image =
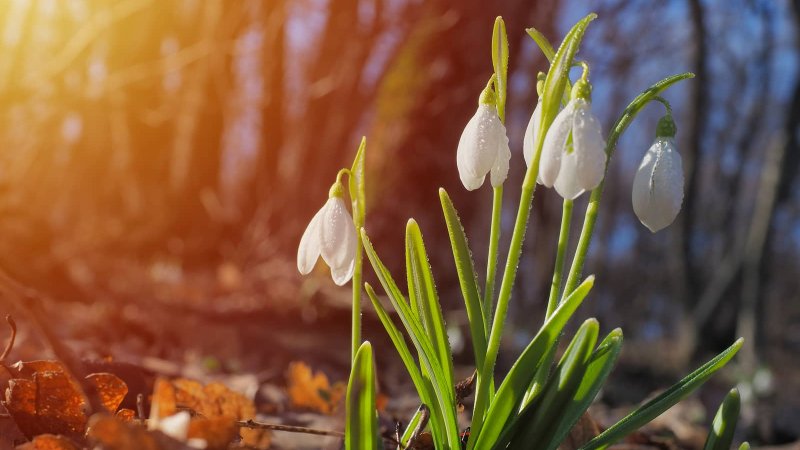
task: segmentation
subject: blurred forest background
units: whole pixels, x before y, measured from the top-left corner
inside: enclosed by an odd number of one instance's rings
[[[466,323],[436,190],[445,186],[459,209],[480,267],[486,259],[491,189],[467,193],[458,180],[454,157],[458,139],[491,72],[490,39],[494,16],[506,17],[511,49],[507,124],[513,155],[505,205],[516,203],[524,170],[521,139],[535,102],[535,73],[546,70],[546,60],[523,29],[533,25],[556,43],[589,6],[600,15],[590,27],[579,55],[591,64],[595,109],[607,130],[630,99],[663,76],[690,70],[698,75],[665,94],[674,107],[687,183],[683,210],[671,227],[654,235],[638,223],[629,201],[634,170],[653,138],[661,108],[651,105],[624,136],[611,163],[598,228],[585,271],[598,275],[597,288],[581,314],[597,316],[606,329],[621,326],[626,334],[623,371],[636,379],[671,379],[742,334],[748,341],[733,379],[751,387],[750,432],[766,443],[800,439],[800,181],[800,1],[746,0],[602,1],[534,0],[250,0],[237,2],[218,0],[12,0],[0,2],[0,266],[9,277],[49,298],[44,306],[65,340],[94,356],[179,358],[190,349],[219,359],[226,368],[281,372],[288,358],[315,359],[342,373],[348,369],[348,290],[335,287],[324,270],[303,279],[296,272],[295,255],[301,233],[326,196],[338,168],[350,165],[361,135],[367,135],[368,231],[391,268],[400,274],[404,220],[414,216],[424,231],[450,324]],[[544,315],[562,202],[553,191],[538,190],[505,339],[507,365]],[[366,337],[380,341],[383,335],[369,308],[365,309]],[[515,211],[504,211],[503,257]],[[379,359],[394,359],[387,345]]]

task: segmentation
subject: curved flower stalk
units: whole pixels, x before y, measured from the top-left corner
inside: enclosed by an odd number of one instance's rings
[[[343,187],[338,180],[330,189],[329,198],[325,204],[315,215],[307,227],[301,239],[298,250],[297,263],[299,272],[304,275],[310,273],[320,256],[331,269],[331,275],[335,283],[340,286],[344,284],[352,278],[354,271],[357,241],[355,225],[343,199]]]
[[[538,181],[547,187],[554,187],[559,194],[566,199],[575,199],[587,190],[591,190],[598,186],[604,177],[606,160],[605,145],[599,121],[590,110],[590,86],[583,78],[573,86],[573,98],[555,118],[543,144]]]
[[[675,126],[670,113],[659,121],[657,136],[655,141],[644,156],[634,178],[632,193],[632,202],[634,211],[641,223],[654,233],[664,228],[673,222],[680,210],[683,198],[683,191],[684,179],[681,156],[676,150],[674,138],[675,132]]]
[[[467,190],[474,190],[483,185],[486,174],[490,172],[490,179],[493,187],[501,186],[507,177],[511,155],[505,127],[499,118],[490,82],[481,95],[477,111],[468,122],[460,138],[457,150],[457,165],[461,181]]]

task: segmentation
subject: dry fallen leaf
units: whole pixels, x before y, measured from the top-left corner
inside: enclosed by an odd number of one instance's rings
[[[73,437],[81,437],[85,431],[87,419],[84,411],[85,405],[79,389],[66,372],[60,362],[42,360],[40,361],[20,362],[12,366],[9,371],[15,378],[10,379],[5,394],[4,405],[22,433],[29,439],[41,434],[61,434]],[[97,390],[104,406],[110,413],[114,413],[127,392],[127,387],[124,382],[114,375],[105,373],[90,374],[87,379]]]
[[[302,362],[292,362],[287,371],[287,389],[292,406],[299,408],[306,408],[326,414],[332,414],[343,399],[347,387],[342,383],[337,383],[332,386],[325,374],[318,372],[314,374],[309,366]]]
[[[25,436],[31,439],[37,435],[46,433],[61,434],[72,436],[81,436],[85,430],[86,418],[82,410],[83,400],[74,388],[68,376],[62,372],[45,371],[34,373],[33,380],[21,379],[14,379],[9,382],[9,386],[6,391],[5,406]]]
[[[267,430],[241,428],[239,431],[235,421],[255,418],[256,411],[254,403],[243,395],[231,390],[221,383],[211,383],[207,385],[188,379],[178,379],[171,381],[157,379],[155,386],[152,402],[151,418],[160,419],[174,414],[180,410],[192,410],[196,415],[190,423],[189,436],[207,439],[210,448],[226,448],[224,447],[211,447],[212,441],[216,444],[223,441],[227,444],[235,437],[238,430],[243,444],[257,448],[269,448],[269,439]],[[200,431],[206,425],[211,428],[205,431]]]
[[[188,439],[196,438],[205,440],[207,445],[207,450],[224,450],[228,447],[232,440],[238,436],[239,429],[235,422],[228,417],[219,417],[215,418],[195,418],[189,423]]]

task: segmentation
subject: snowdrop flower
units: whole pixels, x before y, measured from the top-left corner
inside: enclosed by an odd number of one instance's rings
[[[531,165],[534,157],[535,143],[536,138],[539,133],[539,128],[541,120],[542,96],[544,87],[545,73],[539,72],[537,76],[537,84],[536,88],[538,99],[537,104],[532,114],[526,129],[523,142],[523,155],[527,168]]]
[[[532,163],[534,155],[534,149],[536,136],[539,134],[539,127],[541,119],[541,97],[538,101],[533,113],[526,128],[523,144],[523,155],[527,166],[529,167]]]
[[[664,228],[673,222],[680,210],[683,198],[684,177],[681,158],[675,147],[675,125],[669,113],[659,121],[657,136],[655,141],[644,156],[634,178],[632,193],[632,202],[634,211],[641,223],[654,233]]]
[[[297,264],[299,272],[304,275],[310,273],[320,256],[331,269],[331,275],[335,283],[340,286],[344,284],[353,277],[357,242],[355,225],[343,199],[343,186],[337,181],[330,190],[329,198],[325,204],[314,216],[302,236],[298,249]]]
[[[547,187],[554,187],[559,194],[566,199],[575,199],[585,191],[593,189],[599,185],[604,177],[606,161],[605,143],[599,122],[590,109],[590,85],[584,80],[579,80],[573,88],[573,98],[555,118],[544,140],[540,162],[538,181]]]
[[[457,150],[457,165],[461,181],[467,190],[475,190],[483,184],[486,174],[490,172],[490,179],[493,187],[499,187],[507,179],[511,154],[505,128],[498,115],[491,87],[487,86],[482,94],[477,111],[467,124],[460,138]]]

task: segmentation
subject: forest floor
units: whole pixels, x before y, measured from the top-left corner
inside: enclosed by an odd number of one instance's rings
[[[334,449],[342,447],[340,432],[344,431],[343,400],[350,359],[349,291],[311,277],[299,283],[292,264],[274,261],[244,270],[231,263],[188,270],[169,260],[150,264],[108,259],[84,262],[70,269],[71,299],[56,298],[53,292],[36,294],[42,310],[35,314],[60,342],[81,359],[85,373],[113,372],[128,388],[118,407],[131,410],[128,418],[133,422],[150,413],[151,401],[163,405],[164,386],[178,402],[168,407],[181,409],[181,399],[197,405],[216,403],[244,402],[239,419],[331,432],[332,436],[274,430],[245,440],[249,448]],[[729,380],[711,381],[700,395],[683,402],[618,447],[629,449],[702,449],[708,414],[730,385]],[[397,423],[409,419],[419,402],[399,360],[375,316],[364,313],[364,336],[376,349],[380,394],[381,427],[389,440]],[[583,441],[629,411],[633,404],[676,380],[627,364],[624,350],[622,361],[599,402],[572,437]],[[67,435],[78,448],[87,442],[127,450],[143,445],[111,441],[98,430],[86,438],[82,432],[66,433],[39,403],[23,417],[9,405],[9,415],[0,416],[0,450],[16,448],[67,448],[71,447],[24,446],[27,440],[44,433]],[[8,378],[44,379],[36,367],[11,366],[14,361],[48,360],[62,357],[31,323],[29,310],[4,302],[17,322],[17,340],[5,363]],[[769,408],[756,410],[752,431],[788,449],[800,449],[798,420],[800,391],[766,401]],[[776,383],[796,387],[800,368],[797,361],[775,370]],[[456,373],[465,379],[474,370],[463,361],[457,361]],[[191,411],[206,419],[215,415],[205,405]],[[207,388],[219,383],[228,388],[212,395]],[[159,441],[153,449],[182,448]],[[228,449],[231,437],[217,447]],[[141,394],[145,405],[137,405],[137,395]],[[206,404],[198,400],[202,390]]]

